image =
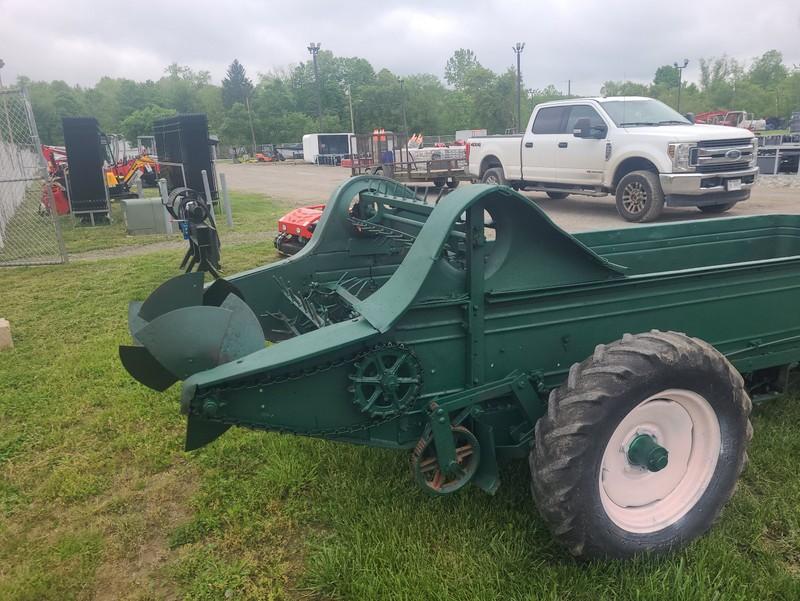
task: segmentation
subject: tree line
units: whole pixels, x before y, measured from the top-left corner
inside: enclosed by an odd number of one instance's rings
[[[104,77],[93,87],[71,86],[62,81],[42,82],[20,76],[17,83],[28,88],[42,142],[50,144],[62,144],[61,118],[65,116],[95,116],[106,133],[121,133],[134,144],[138,135],[149,135],[155,119],[178,113],[200,112],[207,113],[211,130],[219,135],[223,145],[249,146],[254,132],[257,143],[299,142],[304,134],[320,131],[317,116],[317,88],[312,60],[285,69],[258,75],[254,83],[239,60],[233,61],[220,85],[213,84],[209,73],[172,63],[160,79],[137,82],[129,79]],[[428,134],[452,134],[458,129],[486,128],[492,134],[516,127],[516,73],[512,67],[499,74],[483,66],[471,49],[458,49],[445,64],[442,78],[429,72],[400,77],[386,69],[376,70],[365,58],[336,56],[330,51],[318,52],[319,88],[323,109],[321,132],[350,132],[350,105],[352,101],[355,131],[363,134],[377,128],[402,132],[404,115],[410,131]],[[800,110],[800,67],[785,65],[781,53],[772,49],[746,65],[726,56],[699,60],[701,81],[681,83],[681,112],[699,112],[716,109],[747,110],[761,117],[787,118],[792,111]],[[675,66],[665,65],[657,68],[652,82],[606,81],[600,92],[606,95],[642,95],[656,98],[677,107],[679,72]],[[567,97],[565,92],[552,84],[540,89],[526,87],[523,82],[522,120],[525,124],[536,103]]]

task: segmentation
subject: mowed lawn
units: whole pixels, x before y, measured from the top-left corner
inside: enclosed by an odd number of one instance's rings
[[[178,409],[179,385],[159,395],[129,378],[117,359],[117,345],[129,342],[126,320],[128,299],[144,299],[159,283],[176,274],[182,249],[58,266],[0,270],[0,315],[11,320],[16,349],[0,353],[0,600],[137,599],[208,599],[487,600],[606,599],[673,600],[800,599],[800,396],[781,398],[755,409],[751,460],[736,495],[711,533],[685,550],[663,559],[642,558],[628,562],[577,563],[552,541],[530,498],[527,466],[523,461],[503,467],[501,488],[493,498],[472,487],[450,498],[432,499],[414,487],[405,454],[269,433],[233,430],[199,452],[182,452],[184,420]],[[277,259],[270,237],[223,245],[224,267],[229,274]],[[242,231],[272,231],[282,205],[253,195],[237,198],[234,211],[248,220]],[[70,239],[72,247],[84,250],[144,242],[97,230]]]

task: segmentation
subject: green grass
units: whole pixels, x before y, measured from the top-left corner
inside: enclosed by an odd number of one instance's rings
[[[158,235],[145,235],[129,236],[126,232],[122,208],[120,202],[113,202],[111,208],[112,220],[110,224],[91,226],[85,225],[70,215],[60,217],[60,223],[67,253],[77,253],[130,246],[143,246],[155,243],[181,240],[176,227],[174,236]],[[216,215],[217,223],[221,235],[234,231],[238,233],[271,232],[276,229],[276,220],[288,210],[283,203],[273,201],[265,202],[263,196],[256,194],[230,193],[234,226],[233,230],[228,228],[224,216]],[[148,195],[154,195],[153,191],[148,190]]]
[[[784,135],[790,133],[788,129],[781,129],[777,130],[766,130],[759,132],[758,133],[758,134],[763,136],[776,135]]]
[[[661,560],[644,558],[629,562],[576,563],[553,542],[530,499],[525,462],[504,466],[503,484],[494,498],[472,488],[446,499],[431,499],[415,488],[407,470],[407,455],[304,438],[234,430],[197,453],[182,452],[183,420],[178,411],[178,387],[159,395],[134,382],[119,365],[116,346],[127,342],[126,301],[142,298],[175,272],[180,252],[171,251],[49,267],[0,269],[0,313],[12,322],[16,349],[0,353],[0,593],[1,600],[130,599],[168,599],[527,600],[554,599],[727,600],[800,598],[800,434],[800,397],[784,397],[755,410],[751,461],[736,495],[711,533],[682,552]],[[232,272],[277,259],[269,237],[262,241],[223,245],[224,264]],[[282,211],[281,207],[253,197],[253,207],[237,211],[243,220]],[[263,223],[241,225],[259,232]]]

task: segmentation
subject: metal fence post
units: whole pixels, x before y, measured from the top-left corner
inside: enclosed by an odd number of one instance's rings
[[[225,212],[227,225],[233,229],[232,209],[228,193],[226,179],[224,172],[219,174],[222,197],[223,207]]]
[[[158,187],[161,195],[162,207],[165,223],[165,227],[167,234],[173,234],[172,223],[169,214],[166,209],[168,203],[169,195],[166,178],[160,178],[158,181]]]

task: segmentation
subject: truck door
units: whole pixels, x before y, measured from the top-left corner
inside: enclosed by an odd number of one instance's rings
[[[598,112],[591,105],[569,105],[566,117],[564,131],[557,135],[557,177],[559,182],[573,184],[602,185],[605,165],[605,151],[608,126]],[[591,138],[576,137],[573,133],[576,124],[580,118],[589,119]]]
[[[534,182],[547,182],[556,180],[556,167],[558,144],[560,133],[563,129],[565,116],[569,107],[560,106],[538,108],[532,126],[523,136],[521,152],[522,174],[523,180]]]

